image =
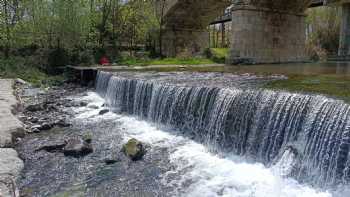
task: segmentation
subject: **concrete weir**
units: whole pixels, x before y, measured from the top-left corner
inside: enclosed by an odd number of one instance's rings
[[[0,197],[7,197],[18,196],[18,192],[16,188],[15,181],[23,167],[23,162],[18,156],[17,152],[11,148],[13,145],[13,139],[19,135],[23,135],[24,131],[23,126],[19,120],[15,117],[14,113],[18,102],[16,98],[13,93],[14,92],[13,85],[14,81],[7,79],[0,79]]]

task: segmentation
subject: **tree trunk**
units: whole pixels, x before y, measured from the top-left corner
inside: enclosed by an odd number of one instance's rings
[[[9,57],[10,49],[10,26],[9,22],[8,7],[8,1],[6,0],[4,0],[3,8],[4,10],[5,20],[6,36],[6,40],[4,52],[5,58],[8,58]]]

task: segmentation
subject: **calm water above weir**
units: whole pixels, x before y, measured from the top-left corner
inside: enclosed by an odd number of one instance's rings
[[[237,73],[242,74],[246,73],[267,74],[292,75],[333,75],[341,77],[350,77],[350,62],[322,62],[318,63],[300,63],[280,64],[258,65],[212,65],[174,66],[169,65],[163,66],[147,66],[125,67],[100,67],[99,70],[112,71],[110,72],[123,70],[126,71],[154,71],[161,72],[184,71],[209,72],[214,72]]]

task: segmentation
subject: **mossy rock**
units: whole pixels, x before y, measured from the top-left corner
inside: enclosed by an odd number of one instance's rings
[[[83,140],[88,143],[91,143],[92,141],[93,136],[92,133],[88,132],[86,133],[82,136],[82,138]]]
[[[130,139],[127,143],[123,145],[122,152],[132,160],[135,161],[142,159],[146,152],[145,146],[144,146],[142,142],[138,141],[139,140],[132,138],[134,139]]]

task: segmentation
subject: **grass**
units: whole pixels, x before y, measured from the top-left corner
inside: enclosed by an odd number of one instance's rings
[[[277,90],[285,90],[295,92],[303,92],[321,94],[345,100],[346,102],[350,102],[350,78],[346,77],[342,77],[331,75],[314,75],[310,76],[302,75],[292,75],[286,80],[279,80],[268,83],[265,88]]]
[[[210,64],[214,64],[215,62],[209,59],[205,58],[174,58],[154,59],[140,59],[132,57],[125,57],[118,61],[118,64],[122,65],[137,66],[158,65],[191,65]]]
[[[210,57],[214,62],[221,63],[225,63],[226,60],[229,54],[229,48],[211,48],[209,49],[210,51]]]
[[[0,78],[20,78],[28,82],[37,87],[43,86],[47,86],[56,85],[62,82],[65,78],[63,75],[51,76],[48,75],[43,72],[39,67],[40,66],[35,65],[32,63],[27,59],[19,57],[12,57],[8,59],[1,58],[0,61]]]
[[[213,55],[214,56],[218,58],[227,58],[229,54],[229,48],[212,48],[210,49]]]

